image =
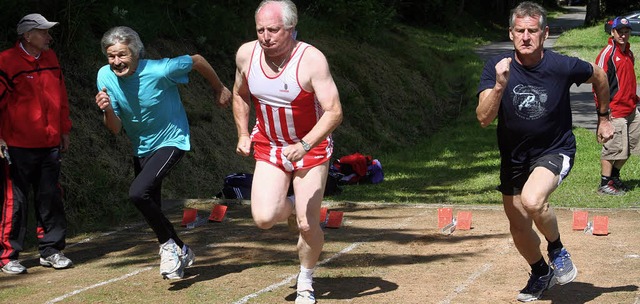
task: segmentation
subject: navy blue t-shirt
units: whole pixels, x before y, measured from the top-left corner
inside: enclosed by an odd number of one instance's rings
[[[544,56],[538,64],[532,67],[524,67],[515,60],[515,51],[496,56],[487,61],[484,67],[478,88],[478,94],[484,90],[493,88],[496,81],[495,65],[504,58],[511,57],[509,82],[502,97],[498,115],[497,137],[503,163],[507,162],[516,165],[528,163],[544,155],[562,153],[574,157],[576,149],[575,137],[572,132],[572,120],[570,102],[570,88],[574,83],[580,85],[590,78],[593,72],[591,64],[577,58],[558,54],[548,50],[544,50]]]

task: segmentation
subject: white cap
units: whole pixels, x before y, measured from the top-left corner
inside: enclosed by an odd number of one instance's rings
[[[40,14],[35,13],[24,16],[17,25],[17,35],[21,35],[25,33],[34,29],[48,29],[58,24],[58,22],[50,22]]]

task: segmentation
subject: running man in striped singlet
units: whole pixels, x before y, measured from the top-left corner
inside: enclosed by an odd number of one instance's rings
[[[253,143],[253,154],[256,161],[251,194],[251,204],[253,219],[259,228],[268,229],[278,222],[284,221],[295,212],[299,231],[298,250],[301,268],[297,283],[298,296],[295,303],[315,303],[311,278],[324,244],[324,235],[319,223],[320,209],[333,148],[331,133],[342,121],[342,111],[338,91],[330,72],[327,60],[319,50],[308,44],[295,40],[295,28],[297,21],[297,7],[289,0],[280,1],[268,0],[261,2],[255,14],[257,40],[243,44],[239,49],[236,56],[237,69],[233,91],[233,111],[238,134],[237,154],[249,157]],[[251,132],[249,128],[250,102],[254,105],[256,113],[256,124]],[[295,197],[287,197],[287,192],[292,181]]]

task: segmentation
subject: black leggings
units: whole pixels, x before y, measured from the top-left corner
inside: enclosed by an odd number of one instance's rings
[[[164,147],[157,150],[150,155],[145,157],[134,157],[134,166],[135,178],[129,189],[129,197],[143,216],[156,235],[160,244],[164,243],[172,238],[180,248],[184,245],[177,235],[172,224],[162,212],[161,197],[161,192],[162,180],[168,175],[171,170],[181,159],[185,153],[185,151],[172,147]]]

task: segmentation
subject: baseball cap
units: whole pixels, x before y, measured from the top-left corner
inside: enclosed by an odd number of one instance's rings
[[[17,32],[19,36],[25,33],[34,29],[48,29],[58,24],[58,22],[50,22],[44,17],[40,14],[35,13],[33,14],[29,14],[25,16],[18,22],[17,27]]]
[[[616,17],[613,22],[612,25],[611,29],[619,29],[625,27],[632,29],[630,28],[632,28],[630,22],[629,24],[629,20],[623,17]]]

